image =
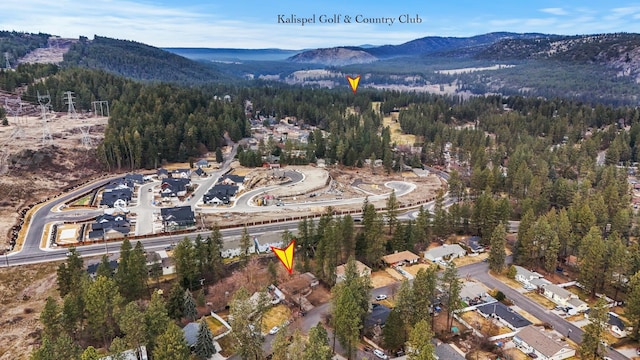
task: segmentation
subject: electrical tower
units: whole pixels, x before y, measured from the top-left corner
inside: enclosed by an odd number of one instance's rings
[[[88,149],[92,146],[92,142],[90,137],[89,134],[91,126],[87,125],[88,126],[82,126],[80,129],[82,133],[82,137],[81,141],[82,145],[83,146],[87,149]]]
[[[47,91],[47,95],[40,95],[39,90],[37,93],[38,101],[41,111],[41,118],[43,131],[42,138],[42,144],[45,145],[52,143],[53,141],[49,128],[48,119],[48,113],[50,106],[51,99],[49,91]]]
[[[78,115],[75,109],[73,92],[69,91],[64,92],[65,98],[65,102],[68,106],[68,116],[73,119],[78,119]]]
[[[15,128],[11,135],[11,139],[15,139],[24,136],[24,124],[21,117],[22,109],[22,102],[20,96],[18,96],[17,100],[5,98],[5,105],[4,107],[11,117],[12,115]]]
[[[98,114],[98,106],[100,111],[100,116],[103,117],[105,116],[105,108],[106,110],[106,117],[110,117],[109,110],[109,105],[108,101],[93,101],[92,104],[94,113],[97,118]]]
[[[9,53],[7,52],[4,53],[5,59],[5,68],[7,69],[11,69],[11,65],[9,59]]]

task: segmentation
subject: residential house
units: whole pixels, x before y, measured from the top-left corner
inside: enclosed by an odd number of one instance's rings
[[[358,273],[360,277],[366,276],[370,276],[371,274],[371,268],[360,262],[360,261],[356,260],[355,262]],[[345,280],[345,270],[346,264],[342,265],[341,265],[336,268],[336,284],[341,282]]]
[[[190,179],[180,178],[166,178],[162,179],[161,188],[160,192],[162,197],[170,197],[185,196],[187,192],[187,187],[190,183]]]
[[[305,310],[309,310],[313,308],[313,306],[306,298],[307,295],[311,293],[312,289],[316,287],[319,283],[315,276],[308,272],[306,273],[297,275],[285,283],[280,285],[279,288],[286,298],[298,305]]]
[[[131,349],[117,354],[99,358],[99,360],[148,360],[148,356],[147,351],[144,345],[137,349]]]
[[[173,260],[164,249],[159,251],[147,253],[147,267],[149,268],[153,265],[157,263],[161,264],[162,270],[162,276],[170,275],[175,273],[175,265]]]
[[[520,266],[515,265],[516,271],[516,273],[515,280],[523,284],[524,285],[532,285],[531,281],[535,279],[539,279],[543,277],[542,275],[536,272],[532,271],[530,271]]]
[[[238,186],[232,185],[216,185],[211,188],[208,191],[203,197],[203,202],[207,204],[214,204],[218,205],[223,204],[228,204],[235,199],[235,195],[238,190]]]
[[[464,353],[454,345],[442,342],[438,340],[434,340],[435,350],[436,359],[441,360],[465,360]]]
[[[156,174],[158,178],[159,179],[163,179],[169,177],[169,172],[167,169],[161,168],[159,169],[158,169]]]
[[[133,192],[131,188],[118,188],[103,192],[101,201],[100,202],[100,206],[106,206],[113,209],[115,206],[117,201],[121,207],[123,203],[126,207],[131,200],[133,195]]]
[[[144,177],[144,175],[140,174],[126,174],[124,178],[126,180],[124,181],[129,181],[135,184],[137,184],[139,185],[144,183],[145,182]]]
[[[612,312],[608,312],[607,326],[611,334],[618,338],[626,337],[628,333],[627,331],[627,327],[622,319],[616,314]],[[584,312],[587,319],[589,317],[590,309]]]
[[[485,251],[484,247],[480,244],[481,237],[477,236],[472,236],[466,240],[466,244],[472,253],[480,253]]]
[[[161,215],[164,226],[165,231],[173,230],[177,229],[190,227],[195,225],[195,215],[193,211],[190,206],[180,206],[182,207],[164,208],[161,209]]]
[[[200,167],[198,167],[193,173],[198,176],[201,177],[206,177],[207,175],[207,173]]]
[[[246,178],[244,176],[234,175],[226,175],[221,178],[221,179],[219,183],[221,184],[228,185],[241,186]]]
[[[548,284],[543,286],[543,295],[548,298],[555,303],[560,306],[568,306],[568,301],[573,298],[577,298],[577,296],[569,291],[554,284]]]
[[[530,325],[522,329],[514,336],[513,341],[517,348],[526,354],[535,354],[539,360],[560,360],[569,358],[576,355],[576,350],[571,347],[568,343],[553,338],[546,333],[541,329],[532,325]]]
[[[90,277],[94,278],[96,276],[98,267],[99,267],[100,263],[95,263],[87,266],[87,273],[88,273]],[[118,261],[116,260],[110,260],[109,263],[109,267],[111,268],[112,274],[115,273],[116,270],[118,266]]]
[[[487,288],[483,285],[479,283],[472,281],[465,281],[462,285],[460,293],[460,298],[465,301],[468,305],[472,306],[484,303],[489,303],[497,301],[487,293]]]
[[[94,223],[90,224],[90,230],[88,236],[90,240],[100,240],[122,238],[130,233],[130,223],[125,214],[118,214],[114,215],[108,214],[104,214],[97,217]]]
[[[414,264],[418,262],[420,258],[419,256],[409,251],[398,252],[393,254],[387,255],[382,258],[385,263],[390,266],[399,266],[407,264]]]
[[[176,178],[189,179],[191,175],[191,170],[189,169],[177,169],[172,171],[171,170],[170,174],[172,178]]]
[[[208,161],[209,160],[204,159],[199,159],[195,164],[197,168],[207,167],[211,166],[210,165]]]
[[[515,330],[523,328],[532,324],[531,322],[515,311],[502,303],[498,302],[495,302],[479,306],[476,309],[484,318],[493,318],[498,320],[506,326],[515,331]]]
[[[384,305],[376,303],[373,303],[370,311],[367,315],[365,319],[364,326],[365,328],[369,328],[373,327],[377,325],[383,327],[392,309]]]
[[[184,338],[187,344],[192,352],[195,350],[195,346],[197,342],[199,327],[199,322],[191,322],[182,329]],[[213,343],[217,353],[213,355],[213,359],[218,359],[221,357],[218,357],[221,350],[222,350],[219,344],[214,339]]]
[[[575,312],[583,312],[588,310],[589,308],[587,303],[576,297],[570,299],[567,303],[568,306],[574,309]]]
[[[425,252],[425,259],[432,262],[439,262],[465,256],[467,252],[459,245],[455,244],[451,245],[446,244],[441,246],[433,248]]]

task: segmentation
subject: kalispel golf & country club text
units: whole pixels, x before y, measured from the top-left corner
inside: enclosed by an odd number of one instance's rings
[[[371,17],[360,14],[355,15],[331,14],[323,14],[319,15],[315,14],[308,16],[300,16],[293,14],[288,15],[280,14],[277,17],[277,24],[297,24],[302,26],[310,24],[337,24],[342,23],[347,24],[351,23],[366,24],[386,24],[390,26],[396,24],[417,24],[422,23],[422,19],[417,15],[404,14],[394,17]]]

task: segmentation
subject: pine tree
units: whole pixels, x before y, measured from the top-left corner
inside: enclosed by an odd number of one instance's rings
[[[103,356],[92,346],[90,346],[86,348],[82,354],[80,359],[83,360],[98,360],[102,358]]]
[[[104,276],[109,278],[113,277],[113,270],[112,270],[110,265],[108,256],[106,254],[102,256],[101,261],[96,271],[96,276]]]
[[[582,342],[580,346],[580,352],[582,359],[601,359],[605,350],[601,342],[601,340],[606,331],[608,316],[608,307],[606,306],[606,302],[603,298],[599,298],[596,303],[591,309],[589,313],[589,323],[584,327],[584,331],[582,337]]]
[[[86,270],[85,272],[83,261],[76,249],[73,247],[69,250],[66,262],[59,265],[57,272],[57,283],[60,296],[63,297],[69,293],[72,293],[81,297],[83,289],[82,284],[83,278],[87,277]]]
[[[149,303],[144,313],[144,323],[146,338],[147,350],[152,353],[153,353],[158,336],[162,334],[171,320],[168,315],[163,296],[156,290],[152,295]],[[182,294],[182,290],[180,288],[180,294]]]
[[[214,339],[210,329],[207,324],[206,320],[203,316],[200,321],[197,337],[197,341],[195,345],[195,355],[200,359],[207,359],[217,352],[214,343]]]
[[[154,360],[189,360],[190,356],[190,352],[182,331],[176,324],[170,321],[164,333],[159,336],[157,340],[157,345],[154,352]]]
[[[272,355],[271,360],[288,360],[289,346],[289,341],[287,333],[283,328],[283,331],[279,331],[275,336],[272,342]]]
[[[195,250],[193,244],[188,237],[186,237],[178,243],[174,250],[174,257],[176,273],[180,283],[184,288],[191,289],[198,275],[198,266],[195,257]]]
[[[302,360],[330,360],[333,354],[332,353],[331,348],[328,344],[328,336],[327,332],[322,325],[319,323],[310,329],[308,343],[305,350]]]
[[[235,341],[236,346],[235,350],[242,359],[260,359],[262,356],[262,345],[265,339],[261,334],[261,316],[260,309],[256,310],[253,303],[249,299],[249,295],[244,288],[240,288],[234,295],[230,305],[230,325],[233,329],[231,335]]]
[[[383,340],[385,349],[392,350],[396,350],[403,346],[407,339],[406,334],[406,327],[399,310],[395,308],[391,310],[391,311],[382,329]]]
[[[605,264],[606,245],[601,235],[599,228],[594,226],[583,239],[580,248],[578,264],[580,269],[579,278],[580,283],[584,286],[586,291],[590,293],[594,296],[604,276],[603,271]]]
[[[411,323],[413,324],[421,320],[428,320],[432,318],[430,314],[432,310],[432,301],[435,299],[438,279],[436,267],[432,266],[426,269],[420,269],[415,276],[412,289],[413,293],[412,299],[413,298],[415,309],[415,320]]]
[[[395,229],[397,225],[398,221],[397,216],[398,218],[398,208],[399,204],[395,192],[394,188],[391,193],[387,199],[386,206],[386,212],[387,222],[389,229],[389,235],[391,235]]]
[[[442,289],[443,287],[446,299],[445,305],[447,309],[447,328],[450,332],[453,321],[453,313],[462,308],[462,303],[460,299],[460,294],[462,285],[457,273],[457,269],[452,261],[445,269],[441,279]]]
[[[218,280],[222,277],[224,269],[224,265],[222,255],[221,253],[223,249],[223,238],[219,227],[216,223],[212,230],[211,235],[207,242],[208,268],[207,270],[212,274],[214,278],[214,282]]]
[[[248,260],[250,256],[251,242],[250,236],[247,229],[246,225],[243,229],[240,242],[240,263],[241,267],[245,267],[248,262]]]
[[[60,309],[56,300],[51,297],[47,297],[45,305],[39,319],[43,326],[42,338],[46,338],[53,339],[60,334],[62,329]]]
[[[363,324],[361,319],[362,313],[361,307],[359,306],[357,296],[354,290],[342,283],[334,287],[334,295],[332,301],[332,323],[336,336],[349,355],[346,358],[351,359],[358,341]]]
[[[187,289],[184,293],[183,299],[184,303],[183,307],[184,309],[184,316],[188,319],[194,322],[198,315],[195,300],[191,292]]]
[[[184,297],[185,290],[177,281],[172,288],[168,301],[167,306],[167,311],[168,315],[171,319],[178,320],[182,319],[185,315],[185,311],[184,304],[185,304]]]
[[[141,352],[141,347],[146,341],[145,327],[140,325],[145,323],[145,317],[139,306],[136,302],[131,302],[126,305],[124,309],[117,314],[117,322],[120,329],[125,335],[124,339],[127,349],[135,348],[137,352]]]
[[[501,273],[505,266],[506,254],[505,248],[506,244],[506,230],[503,224],[499,224],[494,230],[491,235],[490,242],[491,247],[488,259],[489,268],[497,273]]]
[[[431,341],[434,335],[428,322],[424,320],[420,320],[411,331],[409,335],[409,340],[407,343],[409,350],[407,358],[410,360],[436,360],[434,353],[435,349]]]
[[[640,272],[636,272],[631,278],[629,282],[625,312],[625,314],[630,321],[633,328],[633,332],[632,334],[634,339],[640,339]]]
[[[118,288],[114,280],[100,276],[88,286],[86,290],[84,300],[87,316],[87,330],[97,340],[102,340],[106,347],[116,332],[116,323],[115,312],[123,302],[123,299],[118,292]]]

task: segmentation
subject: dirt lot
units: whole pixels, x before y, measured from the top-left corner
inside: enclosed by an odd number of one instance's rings
[[[396,282],[396,279],[395,279],[389,275],[386,271],[376,271],[378,272],[373,272],[371,275],[371,281],[373,288],[378,288],[386,286]]]
[[[461,318],[465,320],[468,324],[474,327],[481,332],[484,336],[495,336],[501,334],[506,334],[512,331],[505,326],[498,325],[496,322],[490,320],[483,317],[476,311],[467,311],[461,315]]]
[[[313,290],[307,297],[307,299],[312,305],[317,306],[329,302],[331,298],[331,294],[329,290],[322,286],[316,286]]]
[[[409,273],[414,276],[416,276],[417,272],[421,269],[425,269],[426,270],[431,266],[427,264],[416,264],[414,265],[408,266],[404,266],[403,269]]]
[[[41,326],[38,321],[38,317],[48,296],[58,297],[56,286],[56,271],[58,263],[51,263],[5,268],[0,269],[0,314],[0,324],[3,330],[0,334],[0,360],[13,360],[28,359],[36,343]]]

